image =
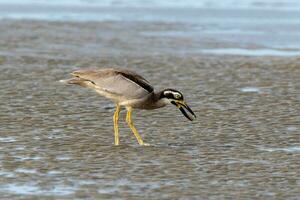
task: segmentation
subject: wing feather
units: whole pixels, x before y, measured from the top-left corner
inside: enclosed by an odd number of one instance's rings
[[[94,83],[96,87],[110,93],[124,97],[127,99],[138,99],[143,97],[152,92],[153,92],[153,88],[146,79],[132,71],[120,69],[103,69],[99,70],[81,70],[73,72],[71,75],[86,79]]]

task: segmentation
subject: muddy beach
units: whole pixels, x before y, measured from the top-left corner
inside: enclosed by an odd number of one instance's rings
[[[299,199],[299,163],[300,143],[299,139],[300,121],[299,113],[300,107],[300,58],[296,56],[252,56],[203,54],[200,49],[223,48],[241,48],[237,43],[214,40],[210,38],[179,34],[192,27],[182,23],[151,22],[147,23],[135,22],[54,22],[33,20],[1,20],[0,25],[0,92],[0,196],[4,199],[166,199]],[[135,112],[134,117],[136,125],[146,142],[150,143],[151,147],[139,147],[123,120],[120,124],[121,145],[117,147],[113,146],[113,127],[112,117],[115,105],[93,92],[77,87],[68,87],[59,83],[58,80],[67,78],[72,70],[83,68],[98,68],[115,66],[129,68],[140,73],[154,85],[155,89],[176,88],[183,92],[188,102],[198,116],[196,121],[188,122],[175,107],[169,106],[161,110]]]

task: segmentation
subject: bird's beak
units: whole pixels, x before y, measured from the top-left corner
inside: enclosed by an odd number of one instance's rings
[[[172,101],[171,103],[178,107],[180,111],[181,111],[183,115],[191,121],[193,121],[196,117],[196,116],[189,106],[185,103],[187,102],[181,101]],[[190,116],[186,111],[187,110],[193,117]]]

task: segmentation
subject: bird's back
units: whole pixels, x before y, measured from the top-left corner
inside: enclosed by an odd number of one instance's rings
[[[89,87],[94,89],[105,96],[116,100],[123,101],[128,100],[139,99],[143,98],[149,94],[153,92],[153,88],[146,79],[134,72],[129,70],[124,69],[106,68],[107,69],[91,70],[79,70],[71,73],[74,77],[83,81],[90,84],[78,84],[85,87]]]

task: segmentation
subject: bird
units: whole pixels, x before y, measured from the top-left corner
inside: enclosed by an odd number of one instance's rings
[[[77,85],[94,90],[99,94],[115,102],[116,108],[113,116],[114,130],[114,145],[120,145],[119,134],[119,128],[118,124],[121,107],[125,107],[127,111],[126,117],[126,121],[135,137],[140,145],[149,146],[149,144],[144,142],[134,125],[132,118],[132,113],[133,109],[138,109],[151,110],[161,108],[169,104],[175,105],[182,113],[186,118],[192,121],[196,118],[196,115],[184,100],[183,94],[177,90],[173,89],[166,89],[156,92],[151,84],[145,78],[133,71],[123,68],[103,68],[99,69],[83,69],[72,72],[72,78],[65,80],[61,80],[60,82]]]

